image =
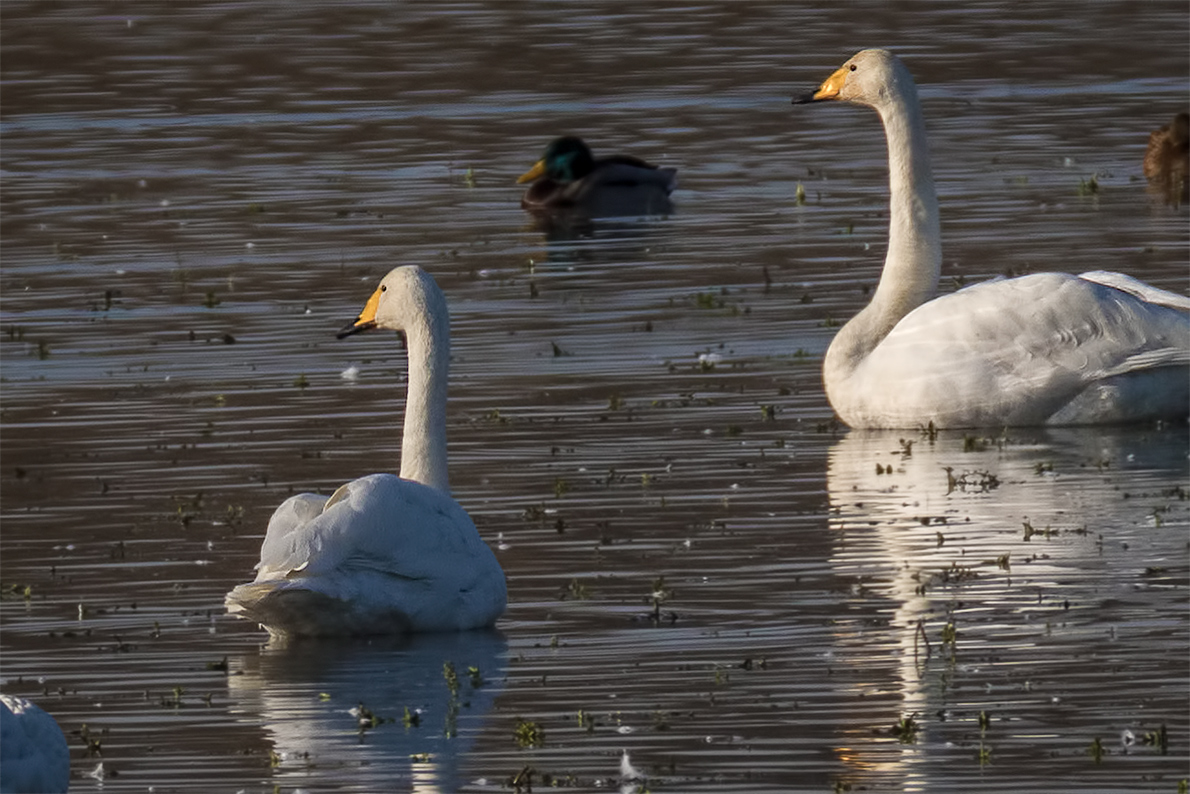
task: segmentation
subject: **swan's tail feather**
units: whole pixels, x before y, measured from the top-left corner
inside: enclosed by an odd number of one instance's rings
[[[273,580],[239,585],[226,595],[225,603],[229,613],[259,623],[273,635],[281,637],[307,636],[394,635],[409,633],[411,629],[410,619],[404,612],[394,609],[361,611],[356,603],[339,599],[311,589],[287,586],[288,582]]]
[[[1108,378],[1130,373],[1165,368],[1178,368],[1185,370],[1190,367],[1190,349],[1170,347],[1145,351],[1129,357],[1100,374],[1098,378]],[[1184,371],[1183,375],[1190,381],[1190,371]]]
[[[1190,311],[1190,297],[1155,287],[1128,275],[1111,271],[1092,271],[1079,274],[1080,278],[1117,289],[1147,302],[1183,311]]]

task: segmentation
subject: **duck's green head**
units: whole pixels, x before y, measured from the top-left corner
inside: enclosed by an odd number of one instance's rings
[[[591,173],[594,168],[594,160],[590,150],[580,138],[572,136],[559,137],[550,143],[541,159],[527,172],[517,179],[518,184],[534,181],[544,176],[556,182],[565,184],[579,180]]]

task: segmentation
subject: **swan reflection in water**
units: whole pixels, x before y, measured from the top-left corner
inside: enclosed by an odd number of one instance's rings
[[[403,639],[274,641],[258,655],[248,655],[233,663],[228,681],[232,716],[263,727],[276,755],[271,781],[286,787],[318,786],[332,780],[337,791],[375,791],[456,792],[465,784],[462,766],[506,680],[507,642],[498,631],[475,631],[415,635]],[[449,661],[457,681],[454,695],[444,667]]]
[[[1185,697],[1175,676],[1153,675],[1150,664],[1184,665],[1184,645],[1176,635],[1184,617],[1184,601],[1177,601],[1185,569],[1188,471],[1186,429],[1052,429],[1013,434],[1012,440],[978,440],[955,433],[936,436],[892,431],[852,431],[831,449],[828,463],[833,571],[852,582],[851,607],[870,616],[836,633],[835,658],[852,669],[855,693],[892,706],[889,724],[875,739],[869,727],[840,735],[837,753],[847,768],[871,783],[876,776],[904,790],[959,790],[980,772],[981,711],[1005,720],[992,729],[1004,752],[1023,753],[1030,762],[1060,751],[1078,765],[1086,754],[1067,752],[1079,731],[1119,731],[1146,714],[1145,698],[1164,699],[1143,719],[1176,721]],[[1111,701],[1109,709],[1077,707],[1074,691]],[[916,724],[896,728],[896,708],[901,718],[913,717]],[[1112,663],[1101,654],[1110,639]],[[1155,752],[1147,763],[1166,764]]]

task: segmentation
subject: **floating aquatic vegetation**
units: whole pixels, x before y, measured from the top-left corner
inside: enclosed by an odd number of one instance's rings
[[[1164,722],[1159,728],[1153,731],[1149,731],[1142,735],[1141,740],[1142,744],[1155,747],[1159,749],[1162,755],[1168,754],[1168,732]]]
[[[989,471],[979,470],[969,470],[955,476],[953,467],[943,467],[947,477],[947,495],[955,491],[982,493],[992,491],[999,487],[1000,482],[997,476]]]
[[[1042,529],[1036,529],[1027,519],[1023,522],[1024,535],[1022,540],[1029,542],[1034,535],[1039,535],[1045,539],[1049,539],[1058,534],[1058,531],[1047,525]]]
[[[87,723],[83,723],[77,732],[86,749],[86,757],[90,758],[95,757],[102,757],[102,740],[100,736],[97,736],[92,732]],[[108,732],[105,728],[103,733]]]
[[[544,745],[544,740],[545,734],[544,730],[538,723],[517,717],[514,732],[514,738],[516,742],[521,748],[540,747]]]
[[[11,595],[19,597],[26,601],[31,601],[33,593],[33,586],[26,584],[8,584],[0,588],[0,592],[4,595]]]
[[[182,696],[185,694],[185,689],[181,686],[175,686],[171,691],[170,695],[161,697],[160,705],[167,708],[179,709],[183,706]]]
[[[903,716],[893,728],[892,732],[901,744],[910,744],[915,743],[921,730],[921,725],[915,719],[917,715],[915,712],[913,715]]]
[[[577,713],[577,723],[579,727],[584,729],[589,733],[593,733],[595,726],[595,721],[593,717],[580,709]]]
[[[367,731],[377,727],[387,722],[393,723],[394,719],[381,717],[373,712],[361,702],[356,707],[349,710],[349,714],[356,718],[358,731],[361,737]]]
[[[664,576],[660,576],[653,582],[652,591],[650,596],[653,608],[651,616],[652,620],[656,622],[660,621],[660,607],[673,596],[673,592],[665,583]]]
[[[532,766],[525,766],[517,773],[509,777],[506,781],[506,785],[511,788],[518,794],[523,791],[532,792],[532,780],[537,771]]]

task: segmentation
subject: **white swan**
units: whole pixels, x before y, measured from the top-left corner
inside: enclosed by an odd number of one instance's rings
[[[0,793],[24,794],[35,792],[67,792],[69,784],[70,763],[68,746],[64,734],[52,716],[30,701],[17,697],[0,694]]]
[[[467,514],[449,494],[445,419],[449,356],[449,318],[444,296],[431,276],[417,266],[398,267],[386,275],[356,321],[339,333],[340,337],[375,327],[403,331],[408,351],[408,387],[399,476],[375,473],[346,483],[330,497],[302,493],[286,500],[270,518],[255,581],[235,587],[226,597],[228,612],[260,623],[274,636],[314,636],[464,630],[491,626],[504,611],[507,599],[504,572]]]
[[[840,330],[824,358],[824,381],[830,403],[842,420],[854,427],[952,427],[1097,424],[1186,417],[1190,409],[1190,299],[1115,273],[1045,273],[985,282],[936,299],[941,259],[939,214],[923,120],[912,75],[897,57],[885,50],[864,50],[852,57],[812,94],[794,100],[795,104],[839,99],[873,107],[883,120],[889,149],[891,207],[888,252],[881,279],[870,304]]]

